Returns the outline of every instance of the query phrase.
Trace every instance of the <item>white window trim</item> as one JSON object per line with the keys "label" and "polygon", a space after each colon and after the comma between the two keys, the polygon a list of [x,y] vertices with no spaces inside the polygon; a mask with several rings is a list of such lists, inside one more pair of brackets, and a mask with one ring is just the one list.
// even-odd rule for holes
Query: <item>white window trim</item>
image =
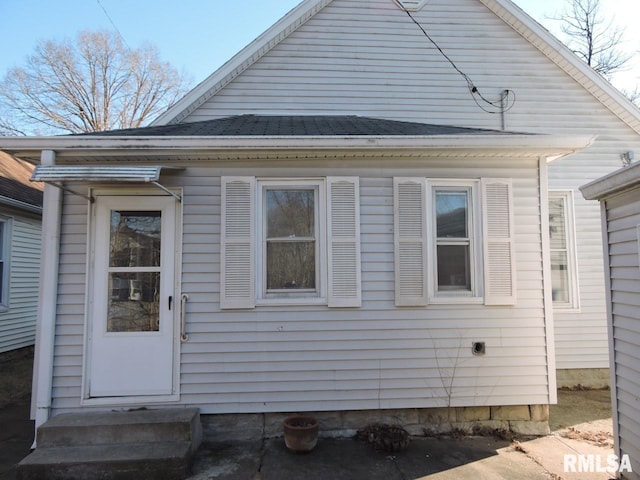
{"label": "white window trim", "polygon": [[11,266],[11,243],[12,219],[9,217],[0,216],[0,221],[4,226],[2,234],[2,251],[0,251],[4,265],[3,269],[0,273],[2,276],[2,289],[0,292],[0,311],[7,311],[10,307],[9,303],[10,303],[9,297],[11,274],[10,276]]}
{"label": "white window trim", "polygon": [[[256,211],[262,220],[257,223],[255,245],[257,246],[255,259],[256,279],[255,304],[268,306],[295,305],[328,305],[327,293],[328,289],[327,268],[327,251],[326,238],[327,234],[326,189],[326,182],[324,178],[288,178],[276,179],[270,178],[266,179],[256,178]],[[315,292],[307,294],[300,292],[285,293],[281,295],[274,293],[267,294],[266,287],[266,216],[264,212],[265,205],[264,201],[266,189],[275,187],[292,188],[314,187],[317,192],[316,216],[317,226],[317,246],[316,271],[317,287]]]}
{"label": "white window trim", "polygon": [[[479,180],[427,179],[427,228],[428,288],[429,304],[484,304],[483,279],[483,263],[482,244],[483,240],[482,229],[482,218],[481,207],[482,203]],[[469,207],[470,223],[472,231],[469,237],[471,242],[470,249],[471,279],[472,287],[471,292],[437,292],[437,256],[436,252],[437,244],[437,229],[435,209],[435,195],[438,188],[448,189],[461,188],[469,191]]]}
{"label": "white window trim", "polygon": [[569,313],[580,313],[579,277],[577,257],[576,224],[575,226],[574,190],[549,190],[548,195],[550,201],[553,198],[564,198],[565,229],[567,237],[567,259],[569,294],[569,302],[561,304],[553,302],[553,310]]}

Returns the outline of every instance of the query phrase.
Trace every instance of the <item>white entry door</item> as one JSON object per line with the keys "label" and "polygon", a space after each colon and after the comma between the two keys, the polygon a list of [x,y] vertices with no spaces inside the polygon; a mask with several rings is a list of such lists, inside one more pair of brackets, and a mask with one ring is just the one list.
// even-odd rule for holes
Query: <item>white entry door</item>
{"label": "white entry door", "polygon": [[109,397],[167,395],[173,394],[176,307],[175,277],[176,201],[172,196],[97,196],[95,207],[95,242],[92,303],[90,320],[90,350],[88,387],[89,397]]}

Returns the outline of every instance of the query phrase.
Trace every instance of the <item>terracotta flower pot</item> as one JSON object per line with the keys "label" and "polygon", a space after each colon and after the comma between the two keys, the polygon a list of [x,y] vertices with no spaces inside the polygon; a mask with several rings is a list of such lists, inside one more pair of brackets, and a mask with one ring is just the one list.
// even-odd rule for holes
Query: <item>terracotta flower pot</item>
{"label": "terracotta flower pot", "polygon": [[285,444],[288,449],[295,452],[309,452],[316,446],[319,427],[318,421],[314,417],[306,415],[294,415],[285,419],[283,424]]}

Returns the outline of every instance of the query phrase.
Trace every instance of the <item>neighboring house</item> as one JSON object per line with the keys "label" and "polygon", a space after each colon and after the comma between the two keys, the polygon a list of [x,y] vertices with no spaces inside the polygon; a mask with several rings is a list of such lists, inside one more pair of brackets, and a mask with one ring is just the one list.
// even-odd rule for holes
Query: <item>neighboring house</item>
{"label": "neighboring house", "polygon": [[[57,413],[84,408],[171,405],[198,406],[203,414],[224,414],[382,410],[419,430],[442,420],[442,407],[455,408],[455,423],[478,420],[504,422],[515,431],[547,432],[546,406],[556,401],[556,368],[601,371],[608,367],[604,286],[597,202],[583,202],[575,193],[578,186],[618,167],[621,153],[640,148],[640,114],[632,104],[508,0],[434,0],[405,3],[430,40],[395,0],[306,0],[186,96],[150,127],[67,137],[0,139],[0,148],[40,165],[37,178],[66,187],[66,192],[46,186],[44,228],[50,242],[45,243],[39,357],[36,368],[36,425]],[[360,417],[346,414],[327,417],[336,428]]]}
{"label": "neighboring house", "polygon": [[609,347],[612,370],[611,381],[615,451],[621,461],[625,454],[633,472],[625,465],[624,479],[640,479],[640,440],[638,436],[640,429],[640,220],[640,164],[634,164],[581,187],[584,197],[590,200],[599,200],[601,205],[607,296],[609,331]]}
{"label": "neighboring house", "polygon": [[42,185],[29,182],[33,168],[31,164],[0,152],[0,353],[33,345],[35,338],[38,298],[41,237],[42,193]]}

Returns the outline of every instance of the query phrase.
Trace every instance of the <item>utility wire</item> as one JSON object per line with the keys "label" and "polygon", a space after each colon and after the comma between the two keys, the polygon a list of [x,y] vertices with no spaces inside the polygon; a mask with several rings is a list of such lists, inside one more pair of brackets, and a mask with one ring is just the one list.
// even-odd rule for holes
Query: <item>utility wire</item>
{"label": "utility wire", "polygon": [[96,0],[98,4],[113,27],[122,40],[125,45],[128,49],[128,50],[132,52],[133,51],[120,31],[114,22],[101,2],[101,0]]}
{"label": "utility wire", "polygon": [[[515,93],[511,90],[505,90],[503,95],[506,95],[497,102],[493,102],[487,99],[482,95],[469,76],[460,69],[453,61],[431,37],[424,28],[413,16],[405,6],[398,1],[396,2],[422,32],[425,36],[436,48],[440,53],[463,78],[466,82],[469,90],[474,101],[478,107],[487,113],[494,114],[499,114],[507,112],[514,106],[516,98]],[[475,95],[476,95],[485,103],[499,111],[491,111],[479,102]],[[508,96],[513,94],[513,99],[510,105],[508,103]]]}

